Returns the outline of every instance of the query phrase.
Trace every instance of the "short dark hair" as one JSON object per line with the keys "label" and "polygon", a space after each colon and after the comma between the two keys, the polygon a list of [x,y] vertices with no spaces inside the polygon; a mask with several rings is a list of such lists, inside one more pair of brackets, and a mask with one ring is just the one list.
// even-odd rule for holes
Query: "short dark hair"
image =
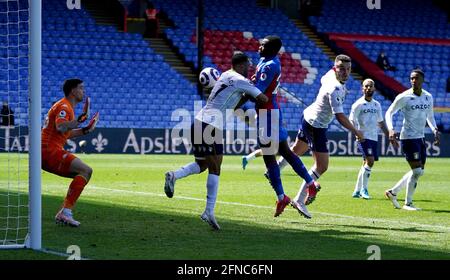
{"label": "short dark hair", "polygon": [[75,88],[80,84],[84,82],[80,79],[76,78],[73,79],[68,79],[64,81],[63,88],[64,93],[66,97],[69,95],[72,90],[73,89]]}
{"label": "short dark hair", "polygon": [[266,39],[269,41],[265,44],[264,48],[272,55],[277,55],[280,50],[282,46],[282,42],[279,36],[273,35],[269,35],[264,38],[265,39]]}
{"label": "short dark hair", "polygon": [[343,54],[339,54],[341,55],[336,56],[335,61],[335,63],[339,61],[341,61],[347,63],[351,62],[351,58],[348,56]]}
{"label": "short dark hair", "polygon": [[413,73],[417,73],[422,76],[423,80],[425,77],[423,70],[419,68],[416,68],[412,70],[411,73],[411,74]]}
{"label": "short dark hair", "polygon": [[244,52],[240,51],[236,51],[233,53],[232,60],[232,65],[233,67],[237,65],[245,62],[249,62],[249,58]]}

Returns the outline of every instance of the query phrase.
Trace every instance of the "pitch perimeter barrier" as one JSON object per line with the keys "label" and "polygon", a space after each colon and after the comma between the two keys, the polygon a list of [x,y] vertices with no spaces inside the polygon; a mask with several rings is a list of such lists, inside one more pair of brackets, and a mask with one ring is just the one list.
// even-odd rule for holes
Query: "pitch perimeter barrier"
{"label": "pitch perimeter barrier", "polygon": [[[94,132],[88,135],[74,139],[68,141],[65,148],[74,153],[105,154],[184,154],[191,152],[191,147],[189,138],[171,137],[171,129],[104,128],[97,128]],[[18,127],[14,128],[0,127],[0,152],[11,151],[28,151],[29,143],[29,139],[27,131],[27,127]],[[361,155],[359,154],[354,136],[345,132],[328,132],[329,146],[330,154],[334,156],[344,156]],[[257,144],[255,139],[247,139],[235,131],[228,131],[225,143],[224,150],[225,154],[239,155],[246,154],[258,148]],[[450,134],[442,134],[440,147],[432,144],[434,138],[432,134],[427,134],[426,139],[427,155],[433,157],[450,157]],[[401,149],[394,149],[383,135],[379,135],[379,150],[380,156],[402,156]],[[288,141],[292,144],[295,140],[297,131],[290,131]],[[80,145],[83,140],[85,145]]]}

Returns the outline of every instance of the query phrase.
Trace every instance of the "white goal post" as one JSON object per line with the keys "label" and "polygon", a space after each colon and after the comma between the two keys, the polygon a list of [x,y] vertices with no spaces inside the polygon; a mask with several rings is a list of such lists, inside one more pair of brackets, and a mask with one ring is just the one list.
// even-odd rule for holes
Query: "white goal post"
{"label": "white goal post", "polygon": [[0,249],[31,248],[37,250],[42,249],[41,194],[41,48],[42,0],[0,0],[0,102],[7,103],[12,111],[7,117],[14,115],[16,123],[2,126],[0,130],[4,130],[0,135],[0,189]]}

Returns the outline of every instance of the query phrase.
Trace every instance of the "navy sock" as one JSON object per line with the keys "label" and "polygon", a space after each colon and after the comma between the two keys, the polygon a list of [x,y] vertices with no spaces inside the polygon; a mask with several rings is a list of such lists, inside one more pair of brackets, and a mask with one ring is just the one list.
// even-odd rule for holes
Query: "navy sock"
{"label": "navy sock", "polygon": [[289,156],[285,157],[285,158],[292,167],[295,172],[302,178],[304,179],[307,184],[310,184],[313,180],[313,179],[308,172],[303,163],[299,157],[292,153]]}
{"label": "navy sock", "polygon": [[267,167],[270,180],[271,180],[272,186],[278,196],[283,195],[284,193],[280,176],[280,171],[279,167],[277,163],[267,166]]}

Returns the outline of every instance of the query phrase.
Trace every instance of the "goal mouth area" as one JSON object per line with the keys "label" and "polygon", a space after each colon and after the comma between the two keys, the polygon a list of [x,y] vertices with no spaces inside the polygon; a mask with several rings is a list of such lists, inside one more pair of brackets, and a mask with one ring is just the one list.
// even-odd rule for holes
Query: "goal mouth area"
{"label": "goal mouth area", "polygon": [[13,249],[26,248],[41,249],[41,191],[40,158],[41,102],[41,54],[42,0],[0,0],[0,105],[9,107],[7,115],[8,121],[0,124],[0,249]]}
{"label": "goal mouth area", "polygon": [[[0,249],[6,249],[23,248],[27,247],[27,243],[29,228],[29,197],[28,192],[24,189],[20,191],[13,190],[16,186],[10,189],[5,188],[4,184],[0,184]],[[6,155],[2,154],[0,158],[2,159]],[[25,188],[28,189],[28,184]],[[9,187],[13,187],[10,184]]]}

